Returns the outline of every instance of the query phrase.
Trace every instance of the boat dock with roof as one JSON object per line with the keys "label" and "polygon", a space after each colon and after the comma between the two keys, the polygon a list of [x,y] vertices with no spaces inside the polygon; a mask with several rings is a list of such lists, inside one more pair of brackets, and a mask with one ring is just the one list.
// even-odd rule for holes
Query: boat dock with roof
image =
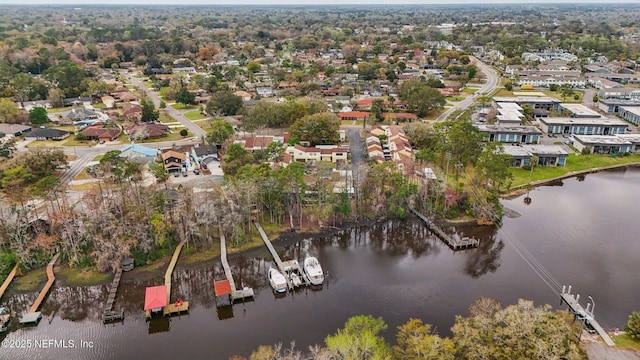
{"label": "boat dock with roof", "polygon": [[254,298],[254,292],[252,288],[246,287],[242,287],[241,289],[237,289],[227,258],[226,239],[221,226],[219,229],[220,240],[221,260],[225,274],[226,280],[216,281],[214,284],[214,290],[216,298],[219,299],[225,296],[228,296],[231,303],[237,300],[243,300],[246,298]]}

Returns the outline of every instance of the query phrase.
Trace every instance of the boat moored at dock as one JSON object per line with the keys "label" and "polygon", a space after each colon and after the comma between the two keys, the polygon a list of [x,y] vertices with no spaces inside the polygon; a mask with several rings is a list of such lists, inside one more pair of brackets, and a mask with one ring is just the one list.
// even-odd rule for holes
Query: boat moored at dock
{"label": "boat moored at dock", "polygon": [[324,280],[324,275],[321,266],[316,257],[310,256],[305,258],[303,267],[306,274],[308,278],[312,285],[321,285]]}
{"label": "boat moored at dock", "polygon": [[275,268],[270,268],[268,274],[270,284],[274,291],[279,293],[283,293],[287,291],[287,282],[283,274]]}

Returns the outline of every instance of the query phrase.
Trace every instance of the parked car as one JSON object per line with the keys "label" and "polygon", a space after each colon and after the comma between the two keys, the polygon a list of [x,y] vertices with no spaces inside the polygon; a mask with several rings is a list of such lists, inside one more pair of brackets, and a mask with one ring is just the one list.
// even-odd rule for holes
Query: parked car
{"label": "parked car", "polygon": [[199,175],[200,173],[198,169],[194,169],[193,171],[195,175]]}
{"label": "parked car", "polygon": [[174,172],[174,177],[179,177],[180,173],[179,175],[179,172]]}
{"label": "parked car", "polygon": [[183,177],[187,177],[188,175],[187,171],[185,170],[183,170],[182,173]]}

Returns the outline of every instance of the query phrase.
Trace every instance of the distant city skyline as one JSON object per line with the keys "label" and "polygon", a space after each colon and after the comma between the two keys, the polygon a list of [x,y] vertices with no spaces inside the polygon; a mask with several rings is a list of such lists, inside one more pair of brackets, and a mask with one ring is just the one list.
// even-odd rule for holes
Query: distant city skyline
{"label": "distant city skyline", "polygon": [[90,0],[28,0],[22,1],[8,0],[6,5],[76,5],[80,7],[83,5],[87,6],[96,5],[367,5],[371,4],[380,5],[455,5],[464,4],[468,5],[473,4],[477,5],[488,4],[551,4],[555,3],[562,4],[637,4],[639,0],[615,0],[611,1],[601,0],[478,0],[401,0],[397,1],[389,0],[328,0],[319,2],[315,0],[219,0],[186,0],[182,1],[176,0]]}

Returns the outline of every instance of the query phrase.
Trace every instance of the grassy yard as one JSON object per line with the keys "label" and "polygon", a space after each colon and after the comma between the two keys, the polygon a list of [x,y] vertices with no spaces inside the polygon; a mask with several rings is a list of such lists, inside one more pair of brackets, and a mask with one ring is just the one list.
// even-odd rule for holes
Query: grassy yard
{"label": "grassy yard", "polygon": [[465,97],[459,96],[453,96],[451,97],[446,97],[446,100],[452,102],[457,102],[461,101],[465,99]]}
{"label": "grassy yard", "polygon": [[95,179],[87,172],[87,168],[83,168],[73,179],[74,180],[82,180]]}
{"label": "grassy yard", "polygon": [[612,336],[613,341],[616,343],[616,347],[626,349],[632,349],[638,351],[640,351],[640,341],[638,341],[623,333],[624,334],[616,335]]}
{"label": "grassy yard", "polygon": [[15,278],[13,282],[15,284],[15,288],[20,291],[32,291],[37,290],[39,286],[45,282],[47,278],[45,268],[39,268],[30,271],[22,275]]}
{"label": "grassy yard", "polygon": [[613,158],[606,155],[580,155],[570,154],[564,167],[556,167],[552,166],[546,167],[535,167],[531,177],[531,171],[523,169],[512,169],[513,178],[512,187],[523,185],[533,182],[562,176],[572,172],[596,168],[640,162],[640,155],[634,155],[630,156]]}
{"label": "grassy yard", "polygon": [[176,121],[175,119],[170,116],[163,110],[159,112],[159,121],[162,123],[175,123]]}
{"label": "grassy yard", "polygon": [[474,94],[479,90],[476,88],[471,88],[467,87],[461,90],[462,93],[470,94]]}
{"label": "grassy yard", "polygon": [[110,273],[103,273],[99,272],[94,268],[70,268],[66,266],[63,266],[55,269],[56,277],[61,277],[65,285],[72,286],[83,286],[103,283],[111,280],[113,275]]}
{"label": "grassy yard", "polygon": [[192,110],[199,109],[199,106],[197,105],[193,105],[185,106],[184,104],[178,103],[173,103],[175,104],[171,104],[170,106],[177,110]]}
{"label": "grassy yard", "polygon": [[200,127],[200,128],[206,132],[208,132],[211,128],[211,122],[209,119],[205,118],[204,119],[196,120],[193,121],[193,123]]}
{"label": "grassy yard", "polygon": [[194,111],[191,111],[184,114],[184,116],[188,119],[193,121],[194,120],[204,119],[206,117],[198,110]]}
{"label": "grassy yard", "polygon": [[47,113],[53,113],[64,112],[70,110],[70,108],[67,108],[64,107],[60,108],[50,108],[46,109],[47,111]]}

